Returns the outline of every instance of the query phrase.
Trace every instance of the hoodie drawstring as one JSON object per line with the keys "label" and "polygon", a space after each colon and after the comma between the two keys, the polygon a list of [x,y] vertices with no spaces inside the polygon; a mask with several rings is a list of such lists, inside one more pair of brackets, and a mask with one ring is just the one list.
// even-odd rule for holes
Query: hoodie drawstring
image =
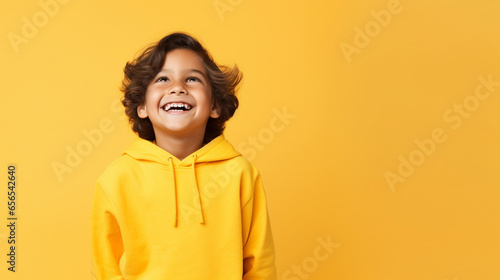
{"label": "hoodie drawstring", "polygon": [[[197,195],[194,197],[193,202],[198,205],[194,206],[199,209],[199,220],[201,224],[204,224],[204,216],[202,207],[201,202],[201,196],[198,184],[196,175],[195,166],[197,157],[196,154],[193,154],[191,167],[192,171],[193,185],[193,190]],[[174,206],[174,222],[173,224],[176,228],[178,219],[178,195],[176,182],[175,175],[175,170],[172,156],[167,158],[170,164],[172,183],[173,188]]]}
{"label": "hoodie drawstring", "polygon": [[178,215],[178,209],[177,192],[177,188],[176,184],[174,166],[172,157],[168,157],[168,160],[170,164],[171,170],[172,185],[173,189],[174,205],[174,214],[175,212],[174,219],[174,227],[178,226],[177,225]]}
{"label": "hoodie drawstring", "polygon": [[196,154],[193,154],[192,161],[192,166],[191,164],[193,177],[194,186],[194,190],[197,194],[197,197],[194,198],[195,202],[199,205],[196,206],[199,208],[199,219],[201,224],[204,224],[204,217],[201,202],[201,196],[199,188],[197,181],[197,178],[195,170],[195,165],[197,157]]}

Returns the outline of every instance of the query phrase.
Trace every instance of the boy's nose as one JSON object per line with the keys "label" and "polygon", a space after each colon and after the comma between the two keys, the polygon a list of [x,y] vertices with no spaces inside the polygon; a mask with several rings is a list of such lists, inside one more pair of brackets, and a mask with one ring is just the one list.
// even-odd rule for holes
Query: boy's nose
{"label": "boy's nose", "polygon": [[173,85],[172,86],[169,90],[169,93],[172,94],[185,94],[186,92],[186,91],[182,85],[181,83],[177,83]]}

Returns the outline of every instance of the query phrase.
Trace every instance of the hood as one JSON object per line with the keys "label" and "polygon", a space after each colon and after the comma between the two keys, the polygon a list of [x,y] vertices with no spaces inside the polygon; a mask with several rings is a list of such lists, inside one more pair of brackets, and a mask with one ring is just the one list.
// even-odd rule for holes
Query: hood
{"label": "hood", "polygon": [[172,188],[171,193],[174,198],[175,203],[172,207],[174,212],[173,223],[174,227],[177,226],[179,208],[178,203],[177,191],[178,187],[176,181],[175,171],[176,167],[190,167],[192,171],[192,184],[198,195],[197,200],[199,212],[198,214],[200,223],[204,224],[203,208],[201,202],[201,196],[196,175],[196,164],[220,161],[231,159],[240,155],[229,142],[225,139],[224,135],[220,135],[205,145],[182,160],[180,160],[165,150],[156,145],[155,143],[141,138],[136,138],[130,146],[122,153],[128,155],[136,160],[154,162],[170,167]]}

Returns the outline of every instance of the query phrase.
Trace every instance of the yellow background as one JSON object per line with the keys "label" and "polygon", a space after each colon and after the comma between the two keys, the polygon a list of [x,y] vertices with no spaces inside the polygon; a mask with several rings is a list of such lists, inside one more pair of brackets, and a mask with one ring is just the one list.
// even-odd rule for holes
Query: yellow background
{"label": "yellow background", "polygon": [[[89,211],[95,180],[108,164],[122,153],[134,137],[118,102],[123,66],[146,46],[173,31],[185,31],[200,39],[219,64],[238,65],[245,75],[239,93],[241,105],[226,131],[227,138],[251,159],[262,173],[267,194],[276,246],[279,279],[484,280],[500,279],[500,121],[500,86],[481,87],[480,76],[500,83],[500,4],[496,1],[373,0],[369,1],[266,1],[262,0],[114,1],[62,1],[47,11],[40,4],[54,1],[2,1],[0,16],[1,84],[1,109],[0,172],[4,172],[0,194],[0,279],[29,279],[72,280],[89,279]],[[16,164],[18,183],[17,273],[7,272],[7,167]],[[442,132],[441,143],[428,144],[428,156],[414,142],[431,138],[435,129]],[[338,247],[329,252],[321,250],[321,261],[316,254],[320,240],[334,242]],[[87,154],[67,166],[68,151],[79,148]],[[104,122],[105,129],[89,148],[87,134],[96,132]],[[398,168],[412,154],[415,170]],[[72,171],[58,176],[54,169],[58,162]],[[391,185],[386,178],[387,172],[403,177]],[[470,108],[461,116],[454,106]],[[474,95],[477,87],[481,94],[489,96],[480,100]],[[10,41],[18,36],[25,38],[21,43]],[[284,113],[289,114],[285,121],[277,118]],[[35,30],[24,26],[36,23]],[[341,48],[350,45],[350,54]]]}

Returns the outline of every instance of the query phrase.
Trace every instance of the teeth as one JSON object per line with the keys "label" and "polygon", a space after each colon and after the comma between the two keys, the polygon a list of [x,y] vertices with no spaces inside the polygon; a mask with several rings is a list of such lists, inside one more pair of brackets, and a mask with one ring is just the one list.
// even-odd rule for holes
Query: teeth
{"label": "teeth", "polygon": [[184,108],[188,110],[192,109],[190,108],[192,107],[188,104],[184,103],[170,103],[164,106],[164,110],[167,111],[172,108]]}

